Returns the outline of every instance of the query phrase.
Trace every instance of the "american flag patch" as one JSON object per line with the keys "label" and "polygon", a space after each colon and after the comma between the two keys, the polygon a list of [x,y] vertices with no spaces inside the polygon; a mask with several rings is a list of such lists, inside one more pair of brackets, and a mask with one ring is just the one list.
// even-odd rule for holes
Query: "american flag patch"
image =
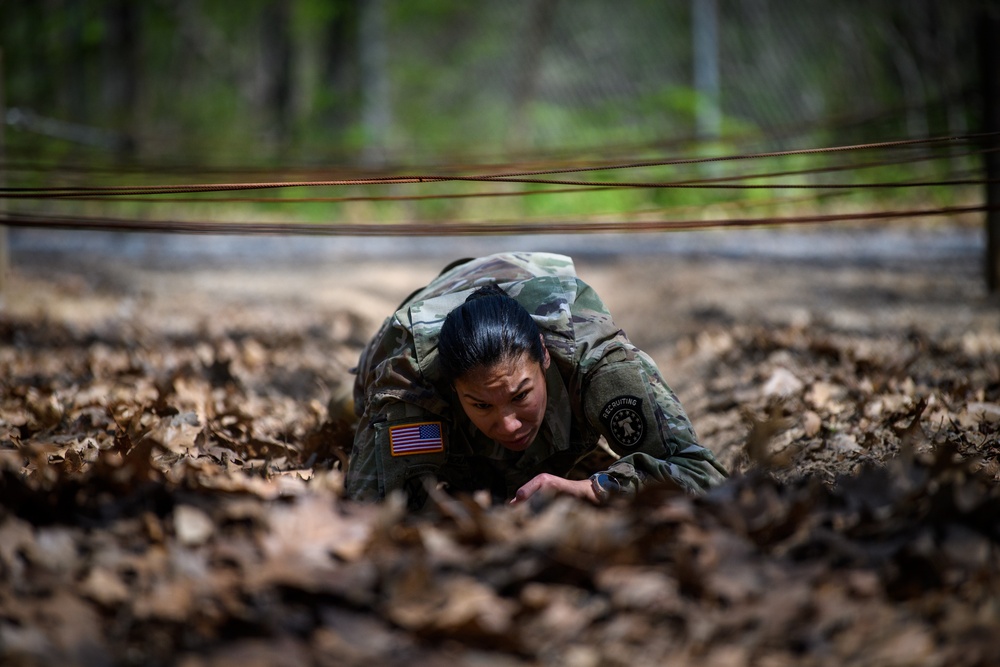
{"label": "american flag patch", "polygon": [[444,451],[441,422],[424,422],[426,423],[410,424],[390,427],[389,431],[392,456],[401,456],[439,452]]}

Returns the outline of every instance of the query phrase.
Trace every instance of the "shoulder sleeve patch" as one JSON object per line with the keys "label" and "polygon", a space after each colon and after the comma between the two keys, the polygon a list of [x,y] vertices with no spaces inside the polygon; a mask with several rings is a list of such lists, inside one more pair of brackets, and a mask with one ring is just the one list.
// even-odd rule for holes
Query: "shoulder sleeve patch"
{"label": "shoulder sleeve patch", "polygon": [[389,435],[392,457],[441,452],[444,450],[442,431],[442,425],[441,421],[405,424],[389,427]]}
{"label": "shoulder sleeve patch", "polygon": [[600,420],[619,445],[626,447],[633,447],[641,442],[645,433],[646,425],[642,407],[642,399],[631,395],[622,395],[608,401],[602,409],[600,415]]}

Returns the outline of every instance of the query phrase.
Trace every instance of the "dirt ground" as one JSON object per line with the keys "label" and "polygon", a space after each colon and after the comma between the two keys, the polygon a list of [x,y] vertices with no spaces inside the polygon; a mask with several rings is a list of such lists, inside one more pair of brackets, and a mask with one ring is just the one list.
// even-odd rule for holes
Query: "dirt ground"
{"label": "dirt ground", "polygon": [[818,233],[790,239],[777,234],[739,237],[729,245],[623,251],[621,241],[539,243],[575,255],[578,273],[607,301],[618,323],[662,368],[702,438],[732,472],[731,479],[702,498],[654,488],[633,502],[597,507],[562,498],[516,508],[491,506],[488,499],[433,496],[430,511],[412,516],[396,503],[359,507],[340,498],[345,435],[330,418],[361,346],[395,305],[455,257],[511,247],[506,240],[432,245],[403,239],[381,254],[366,246],[321,257],[258,251],[241,256],[198,254],[210,241],[188,240],[182,252],[136,252],[132,245],[15,244],[0,311],[0,660],[15,665],[473,665],[590,667],[600,665],[991,665],[1000,663],[994,636],[1000,614],[1000,299],[985,293],[977,248],[939,251],[953,237],[937,232],[911,248],[906,232],[891,238],[859,231],[844,252],[841,239]]}

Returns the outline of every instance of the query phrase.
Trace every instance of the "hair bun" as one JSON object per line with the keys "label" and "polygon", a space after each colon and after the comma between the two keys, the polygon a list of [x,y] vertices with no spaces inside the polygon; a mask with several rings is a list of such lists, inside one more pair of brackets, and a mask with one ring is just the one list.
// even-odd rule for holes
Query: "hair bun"
{"label": "hair bun", "polygon": [[482,298],[494,296],[509,296],[506,292],[495,283],[491,283],[480,287],[467,297],[466,303]]}

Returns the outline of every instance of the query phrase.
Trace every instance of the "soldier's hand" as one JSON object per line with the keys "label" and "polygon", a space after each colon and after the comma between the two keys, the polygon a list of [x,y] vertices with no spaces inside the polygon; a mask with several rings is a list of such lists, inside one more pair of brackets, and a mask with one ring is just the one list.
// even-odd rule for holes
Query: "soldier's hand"
{"label": "soldier's hand", "polygon": [[563,494],[588,500],[596,504],[600,503],[589,480],[570,480],[546,473],[541,473],[519,488],[510,504],[517,504],[526,501],[537,493],[552,495]]}

